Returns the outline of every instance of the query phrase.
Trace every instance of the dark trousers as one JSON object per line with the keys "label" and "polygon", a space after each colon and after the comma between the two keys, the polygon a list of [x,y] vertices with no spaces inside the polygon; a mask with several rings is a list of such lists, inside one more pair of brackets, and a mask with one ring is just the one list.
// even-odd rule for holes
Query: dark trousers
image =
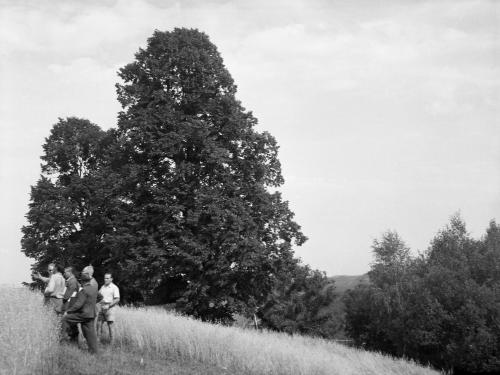
{"label": "dark trousers", "polygon": [[84,336],[87,342],[90,352],[97,353],[97,337],[94,322],[94,318],[82,318],[77,315],[79,314],[66,314],[62,319],[62,326],[63,330],[69,335],[71,341],[78,341],[78,323],[80,323],[82,330]]}

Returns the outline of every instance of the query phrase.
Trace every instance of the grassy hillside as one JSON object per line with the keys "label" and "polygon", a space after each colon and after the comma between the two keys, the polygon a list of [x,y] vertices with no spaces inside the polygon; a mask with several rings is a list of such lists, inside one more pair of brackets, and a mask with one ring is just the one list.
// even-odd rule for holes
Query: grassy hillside
{"label": "grassy hillside", "polygon": [[148,374],[302,374],[306,375],[323,374],[368,374],[437,374],[437,372],[406,361],[393,359],[383,355],[349,348],[326,340],[267,332],[260,332],[204,323],[159,309],[117,308],[116,342],[113,346],[101,345],[101,354],[96,357],[88,354],[80,349],[59,344],[57,337],[57,320],[41,306],[41,296],[21,288],[0,288],[0,315],[6,319],[0,320],[0,374]]}
{"label": "grassy hillside", "polygon": [[361,284],[369,284],[369,278],[367,274],[352,276],[346,275],[339,275],[328,278],[335,283],[335,290],[337,295],[342,295],[348,290],[353,289],[357,286]]}

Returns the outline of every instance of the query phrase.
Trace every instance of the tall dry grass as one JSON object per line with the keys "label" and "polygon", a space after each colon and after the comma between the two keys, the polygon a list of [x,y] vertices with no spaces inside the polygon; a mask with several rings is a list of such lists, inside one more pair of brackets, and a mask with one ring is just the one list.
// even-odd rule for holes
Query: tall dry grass
{"label": "tall dry grass", "polygon": [[[393,374],[412,375],[437,374],[437,372],[410,362],[347,347],[325,340],[301,336],[292,336],[270,332],[261,332],[205,323],[158,309],[116,308],[115,338],[117,343],[112,347],[102,347],[104,353],[96,357],[80,349],[61,345],[58,339],[58,318],[43,306],[41,294],[32,292],[24,288],[0,287],[0,375],[15,374],[78,374],[107,373],[119,374],[128,373],[141,374],[160,373],[169,366],[185,374],[250,374],[288,375],[293,374],[316,375],[323,374],[362,375],[367,374],[389,375]],[[142,366],[141,355],[147,361],[153,361],[150,368]],[[136,362],[137,367],[130,368]]]}
{"label": "tall dry grass", "polygon": [[334,374],[351,375],[375,374],[384,375],[410,375],[438,374],[434,370],[419,366],[412,362],[396,359],[379,354],[350,348],[322,339],[300,336],[292,336],[270,332],[261,332],[205,323],[158,309],[117,308],[115,328],[116,345],[126,347],[134,347],[156,358],[172,358],[185,361],[196,361],[220,367],[221,371],[238,374],[267,374],[284,375],[296,374],[307,375]]}
{"label": "tall dry grass", "polygon": [[0,375],[15,374],[52,374],[57,365],[58,339],[58,322],[55,314],[44,308],[41,294],[32,292],[22,287],[0,286]]}

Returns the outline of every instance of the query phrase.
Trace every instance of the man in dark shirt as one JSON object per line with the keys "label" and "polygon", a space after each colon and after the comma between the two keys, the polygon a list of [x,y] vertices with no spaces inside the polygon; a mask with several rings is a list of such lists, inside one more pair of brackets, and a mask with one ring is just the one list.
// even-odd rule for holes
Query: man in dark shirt
{"label": "man in dark shirt", "polygon": [[71,298],[68,304],[67,309],[62,319],[63,328],[68,334],[71,341],[77,341],[78,337],[78,331],[77,324],[80,323],[83,334],[87,342],[90,352],[97,353],[97,337],[94,323],[97,294],[96,288],[90,284],[91,277],[88,271],[84,269],[81,274],[82,286],[77,292],[75,297]]}
{"label": "man in dark shirt", "polygon": [[79,290],[80,286],[74,274],[74,272],[73,267],[69,266],[64,269],[64,276],[66,279],[66,289],[63,298],[64,305],[63,308],[63,312],[64,310],[65,312],[68,307],[68,302],[71,297]]}

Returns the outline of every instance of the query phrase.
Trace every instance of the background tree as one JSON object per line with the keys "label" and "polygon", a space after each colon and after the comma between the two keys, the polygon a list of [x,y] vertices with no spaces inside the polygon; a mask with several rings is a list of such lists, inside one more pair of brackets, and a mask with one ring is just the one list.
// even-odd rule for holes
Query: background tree
{"label": "background tree", "polygon": [[425,287],[440,304],[442,311],[438,340],[440,357],[436,360],[445,368],[472,372],[500,370],[500,297],[499,290],[500,280],[497,269],[491,267],[499,264],[500,254],[498,250],[498,227],[494,222],[490,223],[486,236],[480,241],[472,239],[466,230],[465,222],[456,214],[451,220],[449,225],[434,238],[428,251],[428,267],[425,277]]}
{"label": "background tree", "polygon": [[360,287],[348,293],[345,299],[347,332],[353,337],[357,344],[399,356],[411,357],[423,363],[429,363],[455,373],[498,372],[500,368],[500,307],[500,282],[498,267],[500,258],[499,243],[499,227],[495,222],[491,222],[485,237],[478,241],[470,237],[461,218],[455,214],[448,226],[435,237],[426,253],[416,258],[408,257],[408,250],[393,236],[385,235],[382,241],[375,241],[375,260],[370,273],[371,285]]}
{"label": "background tree", "polygon": [[332,305],[336,297],[334,292],[335,288],[333,283],[329,281],[325,274],[317,270],[313,270],[308,266],[296,262],[289,272],[281,274],[279,279],[274,283],[274,287],[263,306],[258,310],[258,314],[264,326],[268,328],[289,333],[299,333],[328,338],[332,338],[342,330],[343,324],[340,314],[332,314]]}
{"label": "background tree", "polygon": [[347,314],[346,327],[348,333],[354,338],[357,343],[393,354],[402,356],[406,355],[409,339],[407,330],[410,323],[407,312],[409,303],[407,294],[408,284],[412,282],[411,272],[414,265],[409,249],[397,233],[393,231],[386,231],[380,240],[374,240],[372,247],[374,258],[369,274],[371,285],[363,285],[346,295],[345,301]]}
{"label": "background tree", "polygon": [[105,260],[106,256],[103,250],[104,237],[111,227],[107,215],[108,198],[111,194],[109,176],[102,175],[101,170],[106,150],[112,139],[112,135],[103,131],[96,125],[85,119],[72,118],[62,119],[52,127],[50,136],[45,140],[41,177],[31,191],[31,200],[27,217],[28,224],[23,227],[22,250],[27,256],[36,259],[32,269],[39,271],[45,271],[47,264],[54,261],[63,264],[71,264],[78,267],[89,264],[99,264]]}

